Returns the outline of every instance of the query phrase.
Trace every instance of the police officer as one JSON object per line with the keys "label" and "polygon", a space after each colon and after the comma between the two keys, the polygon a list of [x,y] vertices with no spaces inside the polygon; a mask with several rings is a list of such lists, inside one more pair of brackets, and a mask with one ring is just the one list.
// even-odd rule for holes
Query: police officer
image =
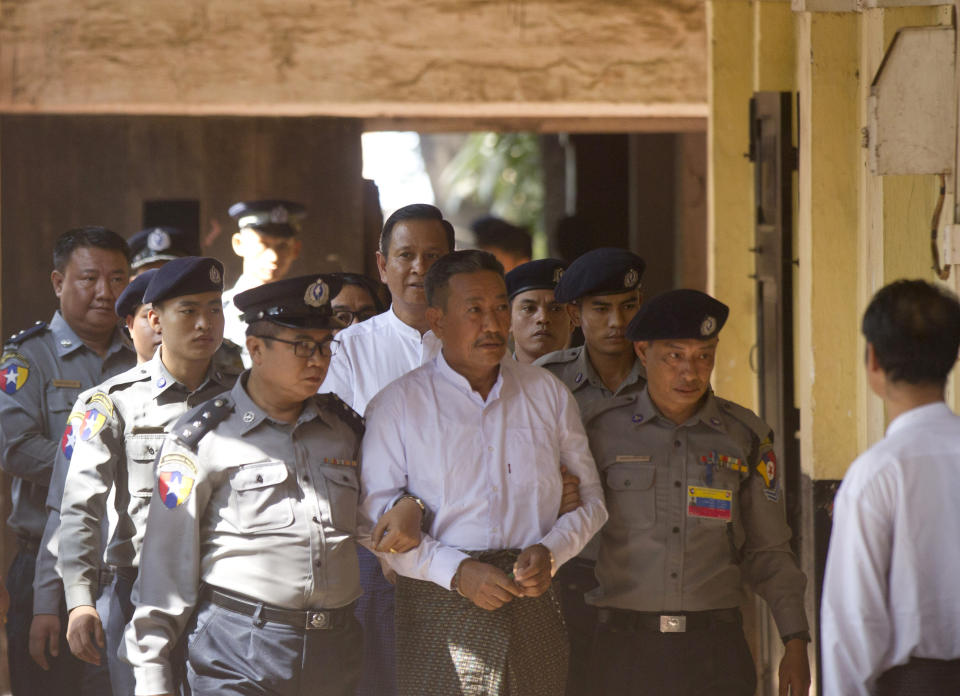
{"label": "police officer", "polygon": [[[49,324],[41,322],[11,338],[4,347],[0,363],[0,428],[3,444],[0,466],[12,477],[12,504],[8,525],[17,537],[19,550],[11,566],[7,582],[12,600],[7,624],[8,648],[12,692],[17,695],[35,693],[42,694],[77,693],[84,666],[66,654],[53,661],[50,671],[43,671],[29,655],[29,634],[33,613],[32,587],[37,553],[46,518],[46,497],[53,464],[70,411],[80,392],[134,365],[134,355],[118,328],[113,304],[129,280],[129,249],[122,237],[102,227],[82,227],[65,231],[55,242],[51,280],[60,305]],[[59,621],[54,633],[59,633]]]}
{"label": "police officer", "polygon": [[[333,333],[342,324],[332,316],[330,298],[339,292],[339,280],[329,275],[313,275],[279,281],[240,293],[234,300],[248,325],[247,344],[253,365],[228,393],[187,413],[164,442],[148,518],[151,532],[144,545],[137,589],[138,606],[124,638],[125,657],[134,665],[138,694],[172,693],[177,665],[171,654],[174,644],[185,635],[188,650],[187,679],[194,695],[222,694],[234,684],[248,694],[293,694],[352,695],[359,675],[363,639],[352,607],[360,592],[355,542],[359,488],[359,452],[363,420],[334,394],[316,395],[337,344]],[[397,505],[390,514],[413,514],[411,530],[419,530],[420,507]],[[411,535],[389,542],[398,553],[414,547],[420,537]]]}
{"label": "police officer", "polygon": [[[74,406],[56,454],[47,500],[48,514],[37,559],[34,581],[34,614],[30,632],[30,653],[36,663],[46,670],[50,669],[46,651],[55,656],[59,653],[61,626],[60,610],[64,593],[62,581],[56,566],[59,544],[60,508],[65,480],[75,441],[83,421],[85,403],[98,387],[94,386],[81,394]],[[137,363],[147,362],[154,354],[161,337],[149,325],[143,308],[142,297],[156,269],[137,274],[116,300],[115,308],[118,316],[123,317],[137,354]],[[108,625],[111,619],[110,608],[113,597],[113,578],[108,566],[103,564],[100,574],[100,594],[96,603],[97,612]],[[116,696],[125,696],[132,691],[132,681],[124,678],[126,667],[120,664],[115,652],[107,652],[111,688]],[[108,522],[116,523],[116,514],[109,514],[101,520],[104,546],[110,531]]]}
{"label": "police officer", "polygon": [[[571,263],[558,282],[554,298],[565,304],[574,324],[582,329],[585,342],[582,346],[546,355],[535,362],[558,376],[573,393],[586,424],[586,415],[593,403],[604,401],[614,396],[639,392],[645,385],[644,369],[625,334],[626,327],[639,308],[642,299],[640,283],[645,267],[644,260],[630,251],[614,248],[598,248],[584,254]],[[581,554],[561,567],[556,576],[571,643],[570,671],[566,693],[570,696],[592,694],[594,686],[588,672],[590,647],[595,629],[596,611],[584,601],[584,594],[596,586],[594,567],[597,545],[594,539]],[[594,433],[586,426],[588,437],[593,441]]]}
{"label": "police officer", "polygon": [[511,333],[514,343],[514,358],[523,363],[531,363],[542,356],[568,347],[573,325],[564,305],[555,299],[554,292],[568,264],[558,259],[547,258],[523,263],[505,274],[505,281],[511,308]]}
{"label": "police officer", "polygon": [[596,573],[600,585],[588,599],[601,610],[594,652],[594,693],[605,696],[647,694],[696,694],[753,695],[755,688],[755,668],[743,635],[739,610],[744,580],[768,602],[787,649],[779,668],[781,694],[806,695],[810,682],[806,648],[809,637],[804,608],[805,579],[792,553],[771,429],[751,411],[714,395],[709,387],[720,333],[729,309],[710,296],[695,290],[674,290],[645,303],[626,331],[646,369],[648,383],[643,391],[608,398],[587,415],[591,446],[603,481],[610,518],[602,531]]}
{"label": "police officer", "polygon": [[[114,507],[119,518],[106,549],[106,560],[115,571],[115,614],[128,620],[132,613],[130,593],[139,562],[139,550],[144,536],[146,511],[154,481],[154,459],[170,426],[188,409],[230,388],[238,375],[220,370],[211,359],[222,341],[222,265],[213,258],[185,257],[168,262],[153,275],[142,300],[152,304],[148,318],[155,331],[162,329],[162,345],[150,361],[105,382],[84,403],[84,419],[77,436],[62,498],[59,555],[69,614],[67,637],[73,654],[86,661],[98,664],[104,640],[101,618],[94,607],[102,551],[100,521],[106,515],[108,493],[114,491]],[[107,650],[116,651],[124,621],[115,621],[107,629]]]}
{"label": "police officer", "polygon": [[225,322],[225,337],[242,348],[244,365],[250,367],[250,360],[245,348],[245,324],[240,318],[240,312],[232,300],[238,293],[284,278],[301,250],[301,242],[297,237],[301,223],[306,214],[305,207],[299,203],[283,200],[257,200],[237,203],[229,207],[229,215],[236,219],[239,230],[231,237],[233,252],[243,260],[242,274],[233,287],[223,294]]}
{"label": "police officer", "polygon": [[177,228],[167,226],[146,228],[131,236],[128,240],[132,255],[131,267],[134,277],[148,270],[158,268],[168,261],[185,256],[199,255],[199,245],[194,237]]}

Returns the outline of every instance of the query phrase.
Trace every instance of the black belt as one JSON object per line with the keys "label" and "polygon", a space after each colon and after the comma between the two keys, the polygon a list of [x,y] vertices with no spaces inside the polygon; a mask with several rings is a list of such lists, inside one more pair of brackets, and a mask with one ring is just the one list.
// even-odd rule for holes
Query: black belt
{"label": "black belt", "polygon": [[99,571],[99,584],[100,588],[104,588],[113,583],[114,577],[114,571],[109,567],[101,567]]}
{"label": "black belt", "polygon": [[28,553],[37,554],[39,550],[40,540],[26,535],[17,534],[17,542],[19,550]]}
{"label": "black belt", "polygon": [[136,580],[138,573],[138,567],[127,567],[115,566],[113,568],[113,572],[117,579],[124,581],[132,585]]}
{"label": "black belt", "polygon": [[742,618],[738,608],[664,614],[611,608],[601,608],[598,613],[599,621],[615,630],[634,632],[642,630],[663,633],[677,633],[714,628],[719,625],[728,624],[742,625]]}
{"label": "black belt", "polygon": [[247,616],[256,617],[265,622],[277,623],[304,630],[323,630],[340,629],[347,625],[354,612],[354,603],[335,609],[301,610],[292,610],[269,606],[253,599],[226,592],[220,589],[206,586],[202,594],[203,598],[227,610]]}

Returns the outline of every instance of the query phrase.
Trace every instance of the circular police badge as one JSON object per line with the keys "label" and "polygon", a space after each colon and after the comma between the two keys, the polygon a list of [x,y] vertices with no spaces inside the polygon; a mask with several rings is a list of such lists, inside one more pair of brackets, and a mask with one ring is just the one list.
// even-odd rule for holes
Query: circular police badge
{"label": "circular police badge", "polygon": [[271,210],[269,214],[270,223],[280,224],[284,224],[288,222],[289,218],[289,214],[286,208],[282,205],[278,205]]}
{"label": "circular police badge", "polygon": [[702,336],[707,336],[711,335],[714,331],[716,327],[716,319],[711,316],[707,316],[703,321],[700,328],[700,332]]}
{"label": "circular police badge", "polygon": [[564,269],[561,267],[559,267],[554,270],[553,279],[553,283],[555,284],[559,283],[564,273]]}
{"label": "circular police badge", "polygon": [[631,268],[624,276],[624,288],[632,288],[638,283],[639,279],[639,275],[636,269]]}
{"label": "circular police badge", "polygon": [[305,289],[304,302],[311,307],[323,307],[329,300],[329,288],[322,279],[318,279]]}
{"label": "circular police badge", "polygon": [[221,275],[219,270],[213,265],[211,265],[209,275],[210,281],[215,284],[220,284],[221,280]]}
{"label": "circular police badge", "polygon": [[169,234],[163,229],[157,228],[150,232],[147,239],[147,246],[151,251],[158,252],[168,249],[171,245],[171,240]]}

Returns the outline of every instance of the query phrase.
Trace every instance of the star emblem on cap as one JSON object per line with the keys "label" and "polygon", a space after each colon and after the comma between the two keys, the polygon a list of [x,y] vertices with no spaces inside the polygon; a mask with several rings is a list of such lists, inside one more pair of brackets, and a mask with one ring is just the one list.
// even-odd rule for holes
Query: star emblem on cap
{"label": "star emblem on cap", "polygon": [[152,251],[157,252],[167,250],[171,245],[171,240],[169,234],[163,229],[157,228],[150,232],[147,238],[147,247]]}
{"label": "star emblem on cap", "polygon": [[636,269],[631,268],[627,272],[624,277],[624,288],[632,288],[638,283],[639,279],[639,275]]}
{"label": "star emblem on cap", "polygon": [[322,279],[318,279],[307,287],[304,296],[304,302],[311,307],[323,307],[329,300],[329,288]]}
{"label": "star emblem on cap", "polygon": [[211,265],[209,275],[211,282],[215,284],[220,284],[221,280],[221,275],[219,271],[215,266]]}
{"label": "star emblem on cap", "polygon": [[711,316],[706,316],[701,324],[700,331],[701,335],[705,337],[711,335],[714,331],[717,325],[717,321],[715,317]]}
{"label": "star emblem on cap", "polygon": [[269,216],[270,223],[285,224],[289,222],[289,213],[286,207],[279,205],[270,210]]}

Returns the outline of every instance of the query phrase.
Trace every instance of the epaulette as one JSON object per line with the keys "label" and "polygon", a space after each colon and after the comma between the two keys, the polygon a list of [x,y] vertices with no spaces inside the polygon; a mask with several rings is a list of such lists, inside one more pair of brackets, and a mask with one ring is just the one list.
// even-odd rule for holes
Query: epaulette
{"label": "epaulette", "polygon": [[574,361],[579,357],[581,348],[575,347],[573,348],[563,349],[546,354],[535,361],[535,365],[542,366],[553,364],[568,363]]}
{"label": "epaulette", "polygon": [[234,405],[231,399],[226,395],[220,395],[196,407],[183,416],[174,427],[173,434],[178,442],[191,450],[196,451],[201,439],[228,416],[234,410]]}
{"label": "epaulette", "polygon": [[19,332],[13,335],[8,339],[7,344],[19,345],[28,338],[34,335],[38,334],[47,329],[48,325],[42,321],[37,321],[34,325]]}
{"label": "epaulette", "polygon": [[723,411],[743,425],[761,441],[771,436],[772,430],[762,419],[751,410],[730,401],[717,397],[715,397]]}
{"label": "epaulette", "polygon": [[354,430],[358,438],[362,438],[365,430],[365,420],[349,405],[334,393],[326,393],[318,395],[318,400],[320,404],[335,413]]}

